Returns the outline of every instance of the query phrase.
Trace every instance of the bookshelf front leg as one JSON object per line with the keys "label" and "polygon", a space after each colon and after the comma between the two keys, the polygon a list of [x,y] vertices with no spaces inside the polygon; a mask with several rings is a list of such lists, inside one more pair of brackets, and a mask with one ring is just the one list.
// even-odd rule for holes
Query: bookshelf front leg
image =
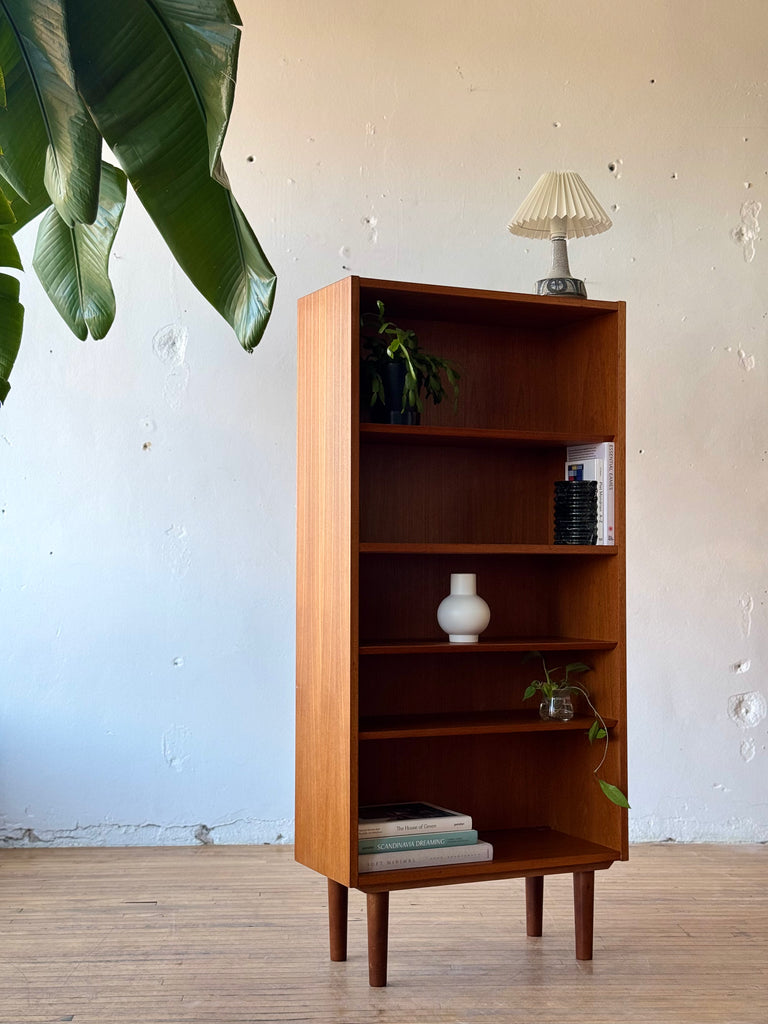
{"label": "bookshelf front leg", "polygon": [[574,886],[575,942],[576,948],[576,959],[581,960],[591,960],[593,956],[594,886],[594,870],[583,872],[574,872],[573,878]]}
{"label": "bookshelf front leg", "polygon": [[540,875],[525,878],[526,888],[526,914],[527,936],[532,937],[542,936],[543,926],[543,899],[544,877]]}
{"label": "bookshelf front leg", "polygon": [[330,955],[331,961],[345,961],[347,956],[348,889],[346,886],[340,884],[328,878],[328,896]]}
{"label": "bookshelf front leg", "polygon": [[369,964],[369,986],[374,987],[386,987],[387,979],[388,925],[389,892],[367,893],[368,960]]}

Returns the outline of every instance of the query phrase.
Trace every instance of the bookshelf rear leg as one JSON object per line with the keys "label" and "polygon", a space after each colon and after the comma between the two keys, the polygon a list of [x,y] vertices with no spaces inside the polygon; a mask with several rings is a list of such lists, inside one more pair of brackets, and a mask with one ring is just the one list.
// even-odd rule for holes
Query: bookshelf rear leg
{"label": "bookshelf rear leg", "polygon": [[576,956],[577,960],[591,960],[593,956],[594,886],[594,870],[583,872],[574,872],[573,878],[574,890],[575,934]]}
{"label": "bookshelf rear leg", "polygon": [[369,964],[369,986],[374,987],[384,987],[387,982],[388,922],[389,892],[367,893],[368,960]]}
{"label": "bookshelf rear leg", "polygon": [[346,886],[340,884],[329,878],[328,883],[328,896],[330,955],[331,961],[345,961],[347,957],[348,890]]}
{"label": "bookshelf rear leg", "polygon": [[531,937],[537,937],[542,935],[543,927],[543,900],[544,876],[536,876],[526,877],[526,915],[527,935]]}

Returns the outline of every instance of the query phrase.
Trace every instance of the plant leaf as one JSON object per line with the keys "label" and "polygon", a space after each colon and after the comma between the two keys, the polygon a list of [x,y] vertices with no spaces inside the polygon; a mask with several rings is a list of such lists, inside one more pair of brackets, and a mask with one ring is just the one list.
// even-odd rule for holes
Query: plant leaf
{"label": "plant leaf", "polygon": [[4,181],[3,189],[12,206],[16,219],[14,232],[50,205],[51,201],[44,184],[44,157],[48,141],[35,91],[4,10],[0,7],[0,65],[3,69],[6,89],[6,107],[0,107],[0,141],[4,150],[0,160],[0,175]]}
{"label": "plant leaf", "polygon": [[582,662],[573,662],[575,663],[570,663],[565,666],[565,673],[566,681],[571,672],[584,672],[591,671],[591,666],[588,665]]}
{"label": "plant leaf", "polygon": [[[28,79],[27,90],[32,90],[41,117],[46,140],[46,150],[38,150],[38,160],[45,151],[44,183],[48,192],[61,217],[68,223],[78,222],[91,223],[97,214],[101,139],[76,89],[66,30],[63,0],[0,0],[5,30],[10,32],[21,55]],[[16,138],[3,136],[5,156],[16,177],[10,180],[18,192],[27,197],[32,184],[26,177],[28,166],[16,160]]]}
{"label": "plant leaf", "polygon": [[122,171],[105,163],[102,170],[100,200],[96,219],[93,224],[66,224],[54,207],[46,214],[39,228],[33,261],[33,266],[55,307],[76,336],[85,341],[89,332],[95,340],[104,337],[112,324],[115,314],[115,298],[108,274],[108,259],[124,208],[126,195],[126,178]]}
{"label": "plant leaf", "polygon": [[600,724],[596,719],[592,724],[588,732],[588,739],[591,744],[598,738],[598,735],[601,730]]}
{"label": "plant leaf", "polygon": [[19,270],[23,270],[22,263],[18,251],[11,235],[8,230],[0,229],[0,266],[10,267]]}
{"label": "plant leaf", "polygon": [[229,187],[220,157],[221,150],[230,116],[234,94],[240,37],[239,27],[242,23],[234,3],[229,0],[208,0],[203,4],[189,0],[155,0],[156,15],[177,50],[205,119],[209,156],[209,171],[214,178]]}
{"label": "plant leaf", "polygon": [[[15,216],[11,206],[7,198],[0,188],[0,225],[6,230],[15,223]],[[0,265],[8,265],[4,264],[0,260]]]}
{"label": "plant leaf", "polygon": [[[10,390],[9,377],[19,349],[23,327],[23,307],[19,301],[19,280],[9,275],[0,273],[0,406],[4,403]],[[12,240],[8,237],[13,246]]]}
{"label": "plant leaf", "polygon": [[621,807],[629,809],[630,806],[625,795],[615,786],[603,780],[598,781],[603,792],[610,801]]}
{"label": "plant leaf", "polygon": [[537,691],[537,687],[531,683],[526,689],[524,694],[523,699],[526,700],[530,699]]}
{"label": "plant leaf", "polygon": [[228,188],[210,177],[206,122],[179,53],[157,20],[153,4],[145,0],[123,0],[118,4],[106,4],[99,0],[79,0],[70,4],[68,21],[74,62],[78,72],[78,84],[96,124],[128,176],[136,192],[182,269],[205,297],[232,326],[244,348],[249,351],[258,343],[266,326],[274,299],[275,275],[247,221]]}

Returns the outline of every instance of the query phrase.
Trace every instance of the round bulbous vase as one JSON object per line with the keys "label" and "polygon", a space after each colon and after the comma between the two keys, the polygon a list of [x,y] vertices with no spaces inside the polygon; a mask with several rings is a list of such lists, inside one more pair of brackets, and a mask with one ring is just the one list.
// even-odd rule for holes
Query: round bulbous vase
{"label": "round bulbous vase", "polygon": [[539,708],[540,719],[547,721],[570,721],[574,716],[574,709],[570,691],[566,689],[560,689],[554,691],[551,697],[542,699]]}
{"label": "round bulbous vase", "polygon": [[437,610],[437,618],[441,629],[448,633],[450,643],[476,643],[479,639],[479,634],[487,628],[490,620],[490,610],[486,602],[476,593],[476,573],[452,573],[450,579],[450,593],[440,604]]}

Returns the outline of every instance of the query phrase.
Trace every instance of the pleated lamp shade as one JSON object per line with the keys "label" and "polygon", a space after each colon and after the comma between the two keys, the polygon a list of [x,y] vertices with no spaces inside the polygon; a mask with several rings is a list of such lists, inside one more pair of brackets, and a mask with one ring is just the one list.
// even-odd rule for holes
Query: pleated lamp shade
{"label": "pleated lamp shade", "polygon": [[553,239],[553,264],[549,275],[537,283],[536,290],[538,294],[577,295],[586,298],[586,290],[582,281],[571,278],[565,239],[583,237],[604,232],[613,225],[610,219],[578,173],[571,171],[550,171],[543,174],[521,205],[508,225],[509,232],[529,238]]}
{"label": "pleated lamp shade", "polygon": [[530,238],[551,238],[554,230],[567,238],[594,235],[608,230],[613,223],[578,173],[571,171],[551,171],[543,174],[521,205],[508,225],[510,232]]}

